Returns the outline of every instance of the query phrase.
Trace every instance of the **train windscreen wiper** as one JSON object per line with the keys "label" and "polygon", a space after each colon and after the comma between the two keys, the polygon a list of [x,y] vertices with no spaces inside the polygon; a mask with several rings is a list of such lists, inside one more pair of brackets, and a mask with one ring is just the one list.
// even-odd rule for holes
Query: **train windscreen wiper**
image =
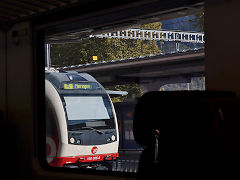
{"label": "train windscreen wiper", "polygon": [[82,127],[82,129],[93,130],[100,134],[103,134],[103,132],[92,127]]}

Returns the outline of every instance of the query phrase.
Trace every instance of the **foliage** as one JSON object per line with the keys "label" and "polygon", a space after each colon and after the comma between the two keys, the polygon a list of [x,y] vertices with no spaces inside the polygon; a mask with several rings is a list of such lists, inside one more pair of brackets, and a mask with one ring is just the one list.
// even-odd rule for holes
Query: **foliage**
{"label": "foliage", "polygon": [[155,23],[144,24],[139,26],[140,29],[148,29],[161,30],[162,28],[162,23],[160,22],[153,22]]}
{"label": "foliage", "polygon": [[115,85],[114,87],[110,87],[106,89],[118,91],[127,91],[128,93],[129,94],[125,96],[113,97],[112,100],[113,103],[120,102],[122,102],[127,99],[134,99],[139,96],[143,94],[142,90],[141,89],[138,84],[126,84],[122,85]]}
{"label": "foliage", "polygon": [[[51,46],[51,62],[53,66],[67,66],[72,65],[89,63],[94,62],[91,56],[97,56],[99,61],[105,61],[133,57],[152,54],[157,54],[161,52],[156,41],[152,40],[153,41],[134,40],[118,39],[100,38],[96,38],[95,37],[85,39],[80,43],[53,44]],[[149,29],[161,29],[161,22],[156,22],[158,23],[153,23],[140,26],[140,28]]]}
{"label": "foliage", "polygon": [[[110,39],[108,38],[89,38],[84,40],[80,43],[55,44],[51,44],[51,62],[53,67],[57,67],[75,65],[80,64],[93,63],[93,56],[98,56],[98,62],[132,57],[162,53],[156,41],[152,40],[151,41],[143,40]],[[130,98],[134,98],[141,95],[141,90],[138,84],[128,84],[124,85],[117,85],[111,88],[111,90],[127,91],[128,95],[126,96],[113,98],[113,102],[120,102],[126,99]],[[139,26],[139,28],[144,29],[161,29],[161,25],[160,21],[155,23],[152,23]]]}

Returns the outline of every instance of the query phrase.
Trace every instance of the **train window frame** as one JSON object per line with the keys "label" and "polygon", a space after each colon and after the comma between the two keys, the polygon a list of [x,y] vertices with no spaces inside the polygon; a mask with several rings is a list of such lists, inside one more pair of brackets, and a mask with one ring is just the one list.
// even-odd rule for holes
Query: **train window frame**
{"label": "train window frame", "polygon": [[[46,155],[45,148],[46,150],[45,134],[41,132],[45,132],[46,128],[46,124],[40,119],[45,119],[45,104],[44,100],[43,95],[45,91],[44,86],[42,86],[45,75],[44,74],[44,68],[42,68],[46,65],[44,64],[45,54],[44,43],[45,45],[45,37],[50,33],[48,32],[52,33],[52,29],[48,30],[48,26],[44,26],[40,28],[36,28],[36,30],[34,34],[34,46],[35,44],[34,53],[34,60],[35,58],[34,64],[35,62],[34,67],[37,67],[35,72],[35,76],[36,82],[38,82],[35,86],[35,95],[37,100],[36,113],[37,124],[36,126],[37,131],[36,138],[38,143],[37,143],[36,147],[37,147],[36,151],[38,158],[39,161],[42,167],[47,170],[53,171],[66,172],[70,172],[88,174],[90,173],[96,175],[105,175],[131,177],[136,177],[136,173],[127,172],[103,171],[94,170],[78,169],[70,169],[54,167],[49,166],[49,165],[46,161]],[[127,23],[128,25],[132,23],[131,21],[129,24]]]}
{"label": "train window frame", "polygon": [[[108,111],[110,110],[106,109],[110,107],[106,107],[106,104],[104,103],[109,103],[108,106],[111,106],[110,101],[108,102],[104,102],[106,101],[106,97],[103,97],[107,95],[95,94],[91,94],[93,95],[88,95],[89,98],[89,96],[92,97],[90,96],[95,97],[99,97],[103,98],[101,99],[103,102],[104,107],[105,105],[106,111],[106,112],[109,117],[108,119],[112,121],[113,121],[114,116],[112,110],[111,108],[109,113]],[[78,96],[79,98],[79,95],[74,95],[74,94],[72,95],[62,94],[62,100],[65,104],[66,103],[65,101],[65,97],[73,97]],[[115,128],[115,124],[111,125],[113,126],[107,125],[106,124],[103,126],[109,126],[109,127],[105,129],[110,129]],[[69,121],[69,118],[67,112],[66,106],[64,106],[64,108],[66,112],[66,120]],[[101,121],[104,119],[96,119],[96,123],[97,121]],[[81,97],[84,97],[84,95],[81,95]],[[88,127],[87,125],[86,123],[86,127]],[[91,122],[90,120],[89,123]],[[73,119],[72,121],[74,121]],[[94,120],[93,122],[95,122]],[[69,124],[68,125],[69,127]]]}

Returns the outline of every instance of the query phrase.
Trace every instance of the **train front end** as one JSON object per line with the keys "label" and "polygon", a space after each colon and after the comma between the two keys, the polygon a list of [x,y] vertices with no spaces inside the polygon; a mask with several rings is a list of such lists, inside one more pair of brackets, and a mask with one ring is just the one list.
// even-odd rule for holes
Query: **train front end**
{"label": "train front end", "polygon": [[46,154],[48,163],[52,166],[57,167],[89,167],[87,168],[98,167],[103,165],[109,168],[111,167],[111,163],[119,156],[118,152],[119,140],[117,121],[115,111],[113,105],[109,96],[102,85],[96,81],[93,77],[86,73],[68,72],[45,72],[46,114]]}

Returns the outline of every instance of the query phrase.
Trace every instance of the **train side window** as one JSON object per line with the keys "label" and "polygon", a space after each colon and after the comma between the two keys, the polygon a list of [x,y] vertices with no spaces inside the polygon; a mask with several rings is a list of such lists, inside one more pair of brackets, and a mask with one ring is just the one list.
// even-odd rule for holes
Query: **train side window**
{"label": "train side window", "polygon": [[46,96],[46,158],[50,166],[55,167],[107,170],[136,173],[140,156],[143,148],[135,142],[133,132],[133,123],[134,109],[138,98],[148,91],[205,90],[204,63],[204,49],[203,12],[173,19],[161,20],[136,25],[132,28],[104,31],[77,33],[72,32],[62,36],[54,35],[47,37],[46,42],[45,92]]}

